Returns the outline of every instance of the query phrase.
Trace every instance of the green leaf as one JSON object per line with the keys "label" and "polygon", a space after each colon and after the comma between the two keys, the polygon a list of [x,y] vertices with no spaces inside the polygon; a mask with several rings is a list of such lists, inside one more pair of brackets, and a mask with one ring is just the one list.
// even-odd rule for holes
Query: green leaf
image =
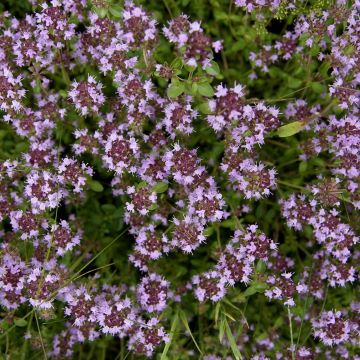
{"label": "green leaf", "polygon": [[168,88],[167,93],[169,97],[174,98],[175,98],[181,95],[185,90],[185,84],[181,82],[172,83],[174,82],[172,82]]}
{"label": "green leaf", "polygon": [[207,97],[211,97],[215,94],[214,93],[213,89],[209,83],[200,83],[199,82],[198,89],[199,94],[200,94]]}
{"label": "green leaf", "polygon": [[299,165],[299,170],[300,174],[304,174],[306,172],[308,165],[307,161],[301,161]]}
{"label": "green leaf", "polygon": [[68,85],[70,85],[70,79],[68,74],[64,67],[65,66],[61,66],[61,71],[64,82]]}
{"label": "green leaf", "polygon": [[116,207],[112,204],[102,204],[101,207],[104,212],[108,214],[112,214],[116,211]]}
{"label": "green leaf", "polygon": [[2,320],[0,323],[0,327],[4,330],[7,330],[10,326],[10,325],[6,320]]}
{"label": "green leaf", "polygon": [[317,46],[316,44],[312,46],[310,50],[310,55],[312,56],[316,56],[318,55],[320,50],[319,46]]}
{"label": "green leaf", "polygon": [[184,63],[184,68],[189,72],[194,72],[196,68],[196,67],[191,65],[185,64]]}
{"label": "green leaf", "polygon": [[284,321],[282,317],[278,317],[275,322],[274,324],[274,328],[276,328],[276,329],[281,327],[283,325]]}
{"label": "green leaf", "polygon": [[263,261],[259,260],[256,266],[256,268],[257,272],[262,273],[264,273],[266,269],[266,263]]}
{"label": "green leaf", "polygon": [[222,227],[229,228],[234,230],[236,226],[236,222],[234,218],[230,219],[228,219],[223,221],[221,224]]}
{"label": "green leaf", "polygon": [[193,335],[189,326],[185,313],[181,310],[179,312],[179,316],[185,327],[193,341],[197,349],[202,356],[203,354]]}
{"label": "green leaf", "polygon": [[310,84],[312,89],[315,93],[320,94],[326,91],[326,86],[323,84],[319,82],[311,82]]}
{"label": "green leaf", "polygon": [[25,327],[27,324],[27,320],[26,320],[22,318],[19,318],[14,320],[14,324],[18,327]]}
{"label": "green leaf", "polygon": [[244,295],[246,297],[248,297],[258,292],[257,291],[257,290],[255,286],[251,286],[249,287],[245,290]]}
{"label": "green leaf", "polygon": [[109,10],[111,14],[115,17],[116,17],[120,18],[122,15],[122,8],[119,6],[114,6],[110,7],[110,10]]}
{"label": "green leaf", "polygon": [[102,192],[104,189],[102,184],[98,181],[91,179],[89,181],[88,179],[88,184],[91,190],[95,191],[96,192]]}
{"label": "green leaf", "polygon": [[147,182],[143,181],[142,181],[136,185],[136,189],[139,190],[145,188],[147,186]]}
{"label": "green leaf", "polygon": [[154,203],[149,207],[149,211],[152,211],[157,209],[158,207],[159,206],[155,203]]}
{"label": "green leaf", "polygon": [[205,69],[206,73],[207,73],[212,76],[218,76],[220,73],[220,69],[218,65],[215,61],[211,61],[211,65],[206,67]]}
{"label": "green leaf", "polygon": [[103,8],[98,8],[96,11],[96,13],[100,16],[98,17],[103,18],[107,15],[108,11],[107,9]]}
{"label": "green leaf", "polygon": [[157,194],[164,193],[168,188],[168,183],[164,182],[159,182],[153,187],[152,192],[159,193]]}
{"label": "green leaf", "polygon": [[203,114],[207,115],[212,113],[212,112],[209,106],[208,102],[203,102],[205,103],[202,103],[198,106],[197,107],[198,110]]}
{"label": "green leaf", "polygon": [[245,298],[244,293],[240,293],[234,297],[233,300],[234,302],[239,303],[244,303],[246,300],[246,296]]}
{"label": "green leaf", "polygon": [[328,78],[329,75],[328,72],[331,66],[329,62],[324,61],[319,67],[319,72],[323,77]]}
{"label": "green leaf", "polygon": [[171,66],[174,69],[178,69],[179,71],[182,67],[183,66],[182,61],[180,58],[176,58],[172,61]]}
{"label": "green leaf", "polygon": [[233,335],[229,325],[225,317],[224,319],[225,325],[225,329],[228,340],[230,344],[231,349],[236,360],[238,360],[242,359],[242,357],[235,339]]}
{"label": "green leaf", "polygon": [[295,121],[295,122],[290,123],[283,126],[279,127],[277,131],[277,135],[280,137],[288,137],[293,135],[301,131],[304,126],[303,122],[299,121]]}
{"label": "green leaf", "polygon": [[198,83],[195,82],[191,84],[191,93],[194,97],[197,93],[198,91]]}
{"label": "green leaf", "polygon": [[36,93],[40,93],[41,91],[41,83],[39,79],[36,79],[36,84],[34,88],[34,92]]}
{"label": "green leaf", "polygon": [[213,226],[212,228],[211,226],[206,228],[205,228],[203,232],[203,235],[207,237],[212,235],[214,232]]}
{"label": "green leaf", "polygon": [[169,336],[170,338],[168,342],[166,344],[162,353],[160,360],[166,360],[167,358],[167,354],[171,345],[172,341],[173,340],[175,331],[178,325],[179,315],[178,317],[178,312],[176,312],[174,317],[172,323]]}
{"label": "green leaf", "polygon": [[106,16],[108,12],[108,10],[104,8],[102,8],[99,10],[99,14],[101,18],[107,17]]}
{"label": "green leaf", "polygon": [[285,77],[287,75],[279,68],[274,66],[269,69],[269,74],[271,78],[276,79],[281,79]]}
{"label": "green leaf", "polygon": [[296,89],[300,87],[302,83],[302,80],[291,77],[289,77],[288,80],[288,84],[289,88],[294,89]]}
{"label": "green leaf", "polygon": [[24,142],[20,142],[16,144],[15,147],[15,151],[18,152],[22,152],[26,151],[27,147],[28,149],[28,144]]}
{"label": "green leaf", "polygon": [[245,290],[244,295],[246,297],[248,297],[256,293],[263,293],[267,286],[265,283],[255,282],[250,286],[250,287]]}
{"label": "green leaf", "polygon": [[256,283],[254,284],[255,288],[257,291],[257,292],[261,293],[265,292],[263,291],[268,288],[268,285],[265,283],[263,283],[259,282],[261,283]]}

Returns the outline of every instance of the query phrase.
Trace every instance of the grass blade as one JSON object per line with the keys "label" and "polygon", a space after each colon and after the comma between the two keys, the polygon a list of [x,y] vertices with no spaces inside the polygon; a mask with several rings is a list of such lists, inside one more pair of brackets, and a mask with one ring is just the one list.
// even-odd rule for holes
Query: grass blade
{"label": "grass blade", "polygon": [[226,318],[225,316],[224,318],[225,328],[226,334],[230,344],[231,349],[236,360],[242,360],[242,357],[237,345],[234,337],[231,330]]}
{"label": "grass blade", "polygon": [[222,340],[224,336],[225,328],[225,318],[222,314],[221,317],[219,329],[219,340],[221,344],[222,342]]}
{"label": "grass blade", "polygon": [[172,322],[172,323],[170,331],[170,339],[169,341],[165,346],[161,356],[161,360],[163,360],[167,359],[167,354],[172,342],[176,328],[177,328],[178,324],[179,316],[177,311]]}
{"label": "grass blade", "polygon": [[233,321],[237,321],[233,318],[235,317],[233,317],[229,314],[227,312],[223,311],[223,314],[227,317],[231,319]]}
{"label": "grass blade", "polygon": [[203,355],[203,354],[193,335],[190,329],[186,316],[184,312],[180,310],[179,315],[180,318],[189,334],[193,341],[200,354]]}

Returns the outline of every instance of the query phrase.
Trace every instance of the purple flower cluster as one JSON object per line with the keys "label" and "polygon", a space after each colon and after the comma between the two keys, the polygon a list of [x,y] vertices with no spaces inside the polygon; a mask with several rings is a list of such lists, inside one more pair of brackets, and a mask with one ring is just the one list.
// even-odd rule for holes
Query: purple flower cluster
{"label": "purple flower cluster", "polygon": [[235,0],[235,5],[244,9],[249,12],[253,12],[253,11],[265,8],[269,8],[273,11],[275,11],[281,5],[281,1],[279,0]]}
{"label": "purple flower cluster", "polygon": [[201,23],[197,21],[191,23],[186,15],[180,15],[169,22],[168,27],[163,27],[164,34],[168,40],[176,46],[177,50],[181,53],[186,64],[195,68],[197,65],[201,65],[203,68],[207,67],[212,59],[212,49],[216,52],[220,51],[222,47],[221,41],[212,42],[210,38],[206,35],[201,27]]}
{"label": "purple flower cluster", "polygon": [[217,263],[212,270],[192,278],[191,284],[187,284],[189,289],[193,288],[196,297],[201,302],[209,299],[213,301],[218,301],[226,295],[226,286],[233,286],[239,282],[246,284],[250,282],[250,277],[254,270],[254,265],[255,261],[261,261],[268,263],[271,252],[277,249],[276,244],[259,231],[257,225],[251,225],[245,230],[237,230],[231,240],[227,245],[224,251],[219,257]]}
{"label": "purple flower cluster", "polygon": [[82,116],[87,115],[92,112],[97,115],[100,106],[104,103],[105,99],[104,95],[102,93],[102,83],[97,83],[93,76],[88,76],[87,81],[76,82],[76,81],[72,84],[71,89],[68,94],[71,101],[75,106],[76,110],[80,112]]}

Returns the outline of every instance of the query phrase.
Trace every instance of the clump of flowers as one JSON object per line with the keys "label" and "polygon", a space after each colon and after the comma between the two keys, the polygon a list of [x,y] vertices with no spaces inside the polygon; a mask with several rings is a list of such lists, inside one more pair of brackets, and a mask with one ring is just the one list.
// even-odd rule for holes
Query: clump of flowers
{"label": "clump of flowers", "polygon": [[349,340],[350,332],[351,330],[349,322],[343,318],[340,311],[328,311],[323,313],[322,313],[319,319],[314,319],[312,322],[315,337],[318,337],[325,344],[330,346],[340,344],[348,340]]}
{"label": "clump of flowers", "polygon": [[137,289],[137,294],[140,305],[150,313],[155,312],[161,312],[166,306],[167,290],[169,283],[159,275],[154,273],[152,273],[147,276],[143,277]]}
{"label": "clump of flowers", "polygon": [[73,102],[75,107],[83,116],[88,114],[91,112],[96,113],[99,111],[99,107],[104,103],[105,99],[102,93],[102,83],[97,83],[93,76],[89,76],[87,81],[75,82],[72,85],[71,91],[69,93],[69,99]]}

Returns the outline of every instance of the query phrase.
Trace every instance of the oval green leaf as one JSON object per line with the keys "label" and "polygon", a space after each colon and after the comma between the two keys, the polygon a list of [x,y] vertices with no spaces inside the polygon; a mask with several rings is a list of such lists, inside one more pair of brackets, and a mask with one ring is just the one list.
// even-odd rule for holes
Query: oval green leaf
{"label": "oval green leaf", "polygon": [[207,115],[212,113],[212,112],[209,106],[208,102],[203,102],[205,103],[201,103],[197,108],[201,113]]}
{"label": "oval green leaf", "polygon": [[26,320],[22,318],[19,318],[14,320],[14,324],[18,327],[25,327],[27,325],[27,321]]}
{"label": "oval green leaf", "polygon": [[213,61],[212,61],[210,66],[207,66],[205,69],[206,73],[212,76],[218,76],[220,73],[220,69],[217,63]]}
{"label": "oval green leaf", "polygon": [[104,189],[101,183],[98,181],[90,179],[89,181],[88,179],[88,182],[90,189],[96,192],[102,192]]}
{"label": "oval green leaf", "polygon": [[280,137],[288,137],[293,135],[299,132],[303,129],[304,125],[301,121],[296,121],[291,123],[290,123],[283,126],[279,127],[277,131],[277,135]]}
{"label": "oval green leaf", "polygon": [[156,193],[164,193],[168,188],[168,183],[164,182],[160,182],[158,183],[153,187],[152,191]]}
{"label": "oval green leaf", "polygon": [[214,91],[210,84],[208,83],[202,83],[198,85],[198,91],[202,96],[211,97],[214,95]]}
{"label": "oval green leaf", "polygon": [[179,82],[174,84],[172,83],[169,87],[167,91],[168,96],[171,98],[175,98],[181,95],[185,90],[185,86],[183,83]]}

